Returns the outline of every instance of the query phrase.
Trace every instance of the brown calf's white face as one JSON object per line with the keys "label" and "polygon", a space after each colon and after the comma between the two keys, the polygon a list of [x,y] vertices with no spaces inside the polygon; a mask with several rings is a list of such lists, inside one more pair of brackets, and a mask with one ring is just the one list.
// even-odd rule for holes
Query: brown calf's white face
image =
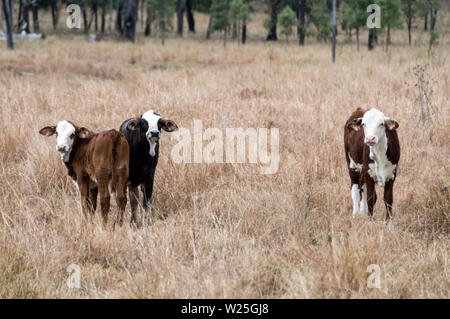
{"label": "brown calf's white face", "polygon": [[355,130],[359,130],[361,126],[364,130],[364,143],[370,146],[374,146],[378,144],[382,140],[384,141],[386,137],[386,129],[392,130],[397,128],[398,124],[396,120],[386,117],[383,113],[373,107],[372,109],[364,113],[364,117],[353,120],[350,126]]}
{"label": "brown calf's white face", "polygon": [[56,149],[61,155],[61,159],[65,162],[69,162],[70,153],[72,150],[73,145],[76,131],[75,127],[70,123],[64,120],[58,123],[56,127],[57,140]]}
{"label": "brown calf's white face", "polygon": [[57,126],[49,126],[45,127],[40,130],[40,134],[47,136],[53,136],[56,132],[57,141],[56,146],[56,150],[60,155],[62,161],[67,162],[69,161],[70,156],[76,136],[81,138],[85,138],[89,136],[90,132],[84,127],[76,129],[74,125],[64,119],[63,121],[58,122]]}

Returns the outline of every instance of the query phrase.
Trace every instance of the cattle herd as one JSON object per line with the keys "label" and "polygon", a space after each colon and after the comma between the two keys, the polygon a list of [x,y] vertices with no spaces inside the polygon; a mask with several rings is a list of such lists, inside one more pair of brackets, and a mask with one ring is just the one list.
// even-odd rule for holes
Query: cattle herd
{"label": "cattle herd", "polygon": [[[97,204],[97,195],[100,194],[100,203],[104,226],[107,225],[111,195],[115,195],[118,209],[117,219],[113,223],[122,226],[127,200],[126,195],[127,185],[131,209],[131,224],[138,225],[136,214],[140,187],[143,194],[142,205],[148,220],[152,197],[154,179],[159,153],[159,141],[162,129],[168,132],[176,131],[178,127],[173,121],[164,119],[151,109],[139,117],[128,119],[120,125],[120,132],[115,129],[94,133],[84,127],[80,127],[65,119],[54,126],[46,126],[38,132],[48,137],[56,134],[57,140],[56,150],[59,154],[81,195],[81,203],[83,214],[87,218],[89,213],[94,215]],[[391,218],[393,199],[393,187],[396,176],[400,154],[400,147],[396,130],[398,126],[397,121],[386,116],[377,109],[365,110],[358,108],[348,119],[344,128],[345,155],[351,181],[351,195],[353,203],[353,215],[372,215],[377,198],[374,184],[384,188],[384,202],[387,210],[386,219]]]}

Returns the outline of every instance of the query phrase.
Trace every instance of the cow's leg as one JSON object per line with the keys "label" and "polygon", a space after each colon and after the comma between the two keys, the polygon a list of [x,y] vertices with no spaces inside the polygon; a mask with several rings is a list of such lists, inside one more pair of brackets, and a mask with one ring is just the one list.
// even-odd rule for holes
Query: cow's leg
{"label": "cow's leg", "polygon": [[100,197],[101,210],[102,214],[104,228],[105,227],[107,226],[107,222],[108,216],[110,209],[110,195],[108,187],[109,182],[109,178],[107,177],[103,177],[99,178],[98,176],[97,181],[98,179],[98,185]]}
{"label": "cow's leg", "polygon": [[135,187],[130,184],[128,186],[129,199],[131,208],[131,215],[130,224],[133,224],[137,225],[137,215],[136,217],[138,204],[139,194],[138,187]]}
{"label": "cow's leg", "polygon": [[375,185],[372,179],[370,177],[365,179],[366,183],[367,194],[367,198],[368,210],[369,216],[373,216],[373,209],[375,205],[377,198],[375,187]]}
{"label": "cow's leg", "polygon": [[352,215],[356,215],[359,214],[359,208],[360,194],[360,190],[358,184],[352,184],[351,193],[353,204],[353,210]]}
{"label": "cow's leg", "polygon": [[363,184],[361,191],[362,197],[360,203],[360,211],[359,213],[363,215],[368,215],[368,211],[367,194],[367,188],[366,184]]}
{"label": "cow's leg", "polygon": [[117,178],[116,187],[116,201],[118,209],[118,215],[116,221],[118,221],[120,227],[122,227],[123,223],[123,217],[126,206],[127,200],[126,196],[127,184],[128,174],[125,169],[124,171],[120,171],[116,174]]}
{"label": "cow's leg", "polygon": [[152,196],[154,180],[154,169],[151,169],[149,177],[146,183],[144,183],[143,192],[143,205],[145,217],[146,222],[149,223],[151,218],[150,214],[152,201]]}
{"label": "cow's leg", "polygon": [[386,221],[390,221],[388,220],[390,219],[392,214],[393,194],[393,189],[394,181],[392,180],[385,184],[384,191],[384,201],[386,208]]}
{"label": "cow's leg", "polygon": [[95,212],[97,207],[97,201],[98,191],[98,187],[96,186],[89,189],[89,209],[93,216]]}
{"label": "cow's leg", "polygon": [[79,176],[78,178],[77,176],[78,186],[80,191],[81,199],[81,203],[83,215],[85,216],[86,220],[88,220],[88,216],[87,212],[89,211],[89,201],[88,197],[89,193],[89,183],[87,179],[81,176]]}

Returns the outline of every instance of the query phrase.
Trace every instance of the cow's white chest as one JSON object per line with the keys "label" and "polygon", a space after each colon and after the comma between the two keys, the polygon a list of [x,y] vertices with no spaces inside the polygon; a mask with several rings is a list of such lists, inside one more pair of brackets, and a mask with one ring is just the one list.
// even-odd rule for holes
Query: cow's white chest
{"label": "cow's white chest", "polygon": [[371,157],[374,161],[373,163],[369,163],[368,174],[374,181],[378,186],[383,187],[389,181],[394,178],[395,172],[397,165],[391,163],[387,158],[386,154],[377,154],[371,150]]}

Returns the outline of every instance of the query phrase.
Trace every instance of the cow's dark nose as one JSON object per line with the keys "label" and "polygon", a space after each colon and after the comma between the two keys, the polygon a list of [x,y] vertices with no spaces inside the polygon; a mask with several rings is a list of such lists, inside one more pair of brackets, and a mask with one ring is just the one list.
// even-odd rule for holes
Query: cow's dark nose
{"label": "cow's dark nose", "polygon": [[158,131],[151,131],[150,134],[151,132],[151,137],[159,137],[160,136],[160,132]]}
{"label": "cow's dark nose", "polygon": [[65,151],[65,146],[63,145],[58,145],[57,147],[57,151],[60,152],[65,152],[66,150]]}

